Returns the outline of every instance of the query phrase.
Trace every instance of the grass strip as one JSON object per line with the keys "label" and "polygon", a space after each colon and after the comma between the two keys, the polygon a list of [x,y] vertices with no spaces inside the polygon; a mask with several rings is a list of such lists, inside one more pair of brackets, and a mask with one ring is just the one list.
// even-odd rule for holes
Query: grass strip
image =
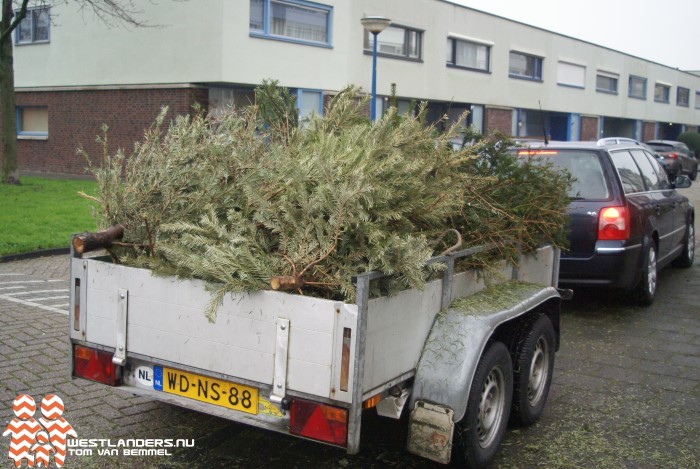
{"label": "grass strip", "polygon": [[82,191],[88,194],[96,194],[96,183],[90,180],[52,179],[33,177],[22,177],[22,186],[0,184],[0,256],[29,252],[36,250],[69,247],[71,235],[88,230],[94,231],[97,225],[92,215],[93,203],[79,196],[77,191]]}

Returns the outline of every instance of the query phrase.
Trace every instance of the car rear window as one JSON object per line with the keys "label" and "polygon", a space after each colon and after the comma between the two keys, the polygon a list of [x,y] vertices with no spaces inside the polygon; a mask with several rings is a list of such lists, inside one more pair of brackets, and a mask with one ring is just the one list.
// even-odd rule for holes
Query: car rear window
{"label": "car rear window", "polygon": [[539,151],[531,153],[532,156],[550,163],[556,168],[567,171],[575,178],[569,193],[570,197],[576,199],[609,199],[610,195],[610,191],[605,176],[599,155],[595,151],[577,150],[548,150],[544,151]]}
{"label": "car rear window", "polygon": [[648,144],[654,151],[661,152],[668,152],[673,151],[674,148],[673,145],[665,144],[659,144],[656,143],[652,144]]}

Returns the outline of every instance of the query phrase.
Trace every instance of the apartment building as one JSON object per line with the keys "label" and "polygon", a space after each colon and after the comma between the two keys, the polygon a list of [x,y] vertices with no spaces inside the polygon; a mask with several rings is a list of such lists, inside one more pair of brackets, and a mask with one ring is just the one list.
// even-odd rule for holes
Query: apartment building
{"label": "apartment building", "polygon": [[572,38],[441,0],[208,0],[138,2],[148,28],[110,27],[69,1],[52,3],[33,9],[16,32],[14,49],[20,167],[25,171],[81,174],[86,165],[77,148],[99,157],[102,151],[95,139],[107,124],[110,149],[130,152],[164,105],[172,115],[191,113],[195,103],[215,113],[254,101],[253,88],[265,79],[275,79],[296,93],[301,114],[322,113],[329,98],[350,83],[370,91],[373,37],[363,29],[361,17],[377,15],[391,18],[391,25],[377,36],[377,110],[380,114],[387,106],[392,84],[396,85],[400,112],[411,112],[410,102],[427,101],[431,120],[447,114],[453,121],[469,110],[466,124],[482,132],[497,130],[516,137],[540,137],[545,133],[557,140],[591,140],[614,135],[638,139],[673,138],[683,131],[697,131],[700,124],[700,76]]}

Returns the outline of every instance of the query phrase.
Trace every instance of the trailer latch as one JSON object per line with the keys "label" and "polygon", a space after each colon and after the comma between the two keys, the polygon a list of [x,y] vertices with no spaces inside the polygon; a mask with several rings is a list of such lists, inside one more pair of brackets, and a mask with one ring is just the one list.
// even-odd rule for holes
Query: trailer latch
{"label": "trailer latch", "polygon": [[115,352],[112,361],[115,365],[124,366],[126,363],[127,328],[128,308],[128,289],[118,289],[118,306],[116,318],[116,339]]}
{"label": "trailer latch", "polygon": [[286,383],[288,356],[289,332],[289,320],[285,318],[277,318],[277,324],[276,347],[274,368],[273,387],[269,400],[281,406],[286,394]]}

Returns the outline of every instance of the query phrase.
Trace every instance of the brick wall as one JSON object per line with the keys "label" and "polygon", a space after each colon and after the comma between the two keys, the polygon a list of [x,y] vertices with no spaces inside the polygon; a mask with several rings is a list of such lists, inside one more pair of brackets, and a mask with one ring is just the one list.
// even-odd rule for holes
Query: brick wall
{"label": "brick wall", "polygon": [[581,116],[581,130],[580,141],[598,141],[598,118],[590,116]]}
{"label": "brick wall", "polygon": [[487,107],[485,111],[485,126],[484,133],[487,134],[496,131],[500,132],[506,135],[512,135],[512,117],[513,109],[508,109]]}
{"label": "brick wall", "polygon": [[75,174],[84,174],[86,165],[85,158],[77,154],[77,149],[81,147],[97,162],[102,157],[102,147],[95,141],[104,123],[109,127],[108,137],[110,153],[115,153],[120,148],[129,154],[133,151],[134,142],[142,140],[145,129],[149,128],[164,105],[169,107],[168,120],[178,115],[192,113],[192,104],[199,103],[207,110],[208,92],[206,88],[176,88],[172,89],[106,90],[87,90],[24,92],[16,92],[17,106],[48,106],[49,131],[48,140],[18,140],[19,166],[21,171]]}

